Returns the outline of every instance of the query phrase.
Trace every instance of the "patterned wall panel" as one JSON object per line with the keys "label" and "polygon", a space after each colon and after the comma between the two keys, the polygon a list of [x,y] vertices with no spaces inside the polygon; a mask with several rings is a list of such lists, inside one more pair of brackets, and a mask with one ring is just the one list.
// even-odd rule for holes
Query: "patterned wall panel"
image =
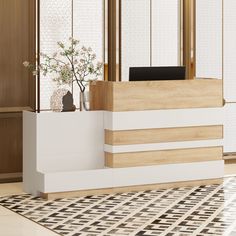
{"label": "patterned wall panel", "polygon": [[129,80],[129,67],[134,66],[150,66],[150,0],[122,0],[122,21],[121,25],[122,31],[122,59],[121,57],[122,63],[122,71],[121,73],[122,81],[126,81]]}
{"label": "patterned wall panel", "polygon": [[224,94],[226,101],[231,102],[236,102],[236,69],[235,71],[236,65],[236,30],[235,32],[236,26],[236,1],[234,0],[224,0]]}
{"label": "patterned wall panel", "polygon": [[199,77],[213,78],[217,78],[222,79],[222,0],[197,0],[196,3],[196,76]]}
{"label": "patterned wall panel", "polygon": [[[57,49],[57,41],[66,41],[71,36],[72,18],[72,0],[41,0],[40,3],[40,51],[47,54],[53,54]],[[50,76],[43,76],[41,73],[40,84],[40,101],[41,109],[50,109],[50,98],[53,92],[57,87]]]}
{"label": "patterned wall panel", "polygon": [[152,3],[152,66],[165,66],[172,65],[174,66],[179,65],[180,51],[180,0],[153,0]]}
{"label": "patterned wall panel", "polygon": [[224,106],[224,116],[225,114],[224,121],[224,152],[236,152],[236,141],[235,137],[236,131],[236,104],[234,103],[229,103]]}
{"label": "patterned wall panel", "polygon": [[[86,47],[91,47],[97,56],[97,60],[103,62],[104,60],[104,4],[104,0],[73,0],[73,36],[81,41],[79,42]],[[79,89],[76,83],[73,90],[74,92],[74,98],[77,108],[79,105]],[[102,75],[101,79],[104,77]]]}

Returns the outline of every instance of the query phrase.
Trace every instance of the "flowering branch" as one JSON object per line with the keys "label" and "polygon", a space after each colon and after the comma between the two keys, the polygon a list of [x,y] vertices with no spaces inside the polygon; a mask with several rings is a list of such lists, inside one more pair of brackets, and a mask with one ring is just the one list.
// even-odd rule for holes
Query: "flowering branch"
{"label": "flowering branch", "polygon": [[67,48],[63,42],[56,42],[59,48],[59,52],[54,53],[52,56],[48,56],[47,54],[41,53],[40,54],[43,59],[42,63],[36,67],[28,62],[26,61],[22,64],[26,67],[33,71],[33,75],[38,75],[41,71],[44,76],[50,74],[54,76],[53,81],[57,82],[58,85],[70,85],[74,82],[76,82],[81,92],[84,92],[87,84],[91,81],[97,80],[102,74],[103,63],[99,62],[96,62],[96,55],[89,46],[88,48],[79,45],[79,40],[69,38],[69,45]]}

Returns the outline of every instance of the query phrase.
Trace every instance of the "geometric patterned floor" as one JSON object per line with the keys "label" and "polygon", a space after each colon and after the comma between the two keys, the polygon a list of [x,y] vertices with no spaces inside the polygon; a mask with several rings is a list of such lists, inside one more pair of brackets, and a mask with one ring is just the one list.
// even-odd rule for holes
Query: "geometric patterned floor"
{"label": "geometric patterned floor", "polygon": [[219,235],[236,236],[236,177],[225,178],[223,185],[214,185],[195,187],[176,188],[174,189],[124,193],[120,194],[83,197],[66,199],[57,199],[53,201],[49,201],[27,195],[17,195],[0,198],[0,205],[9,209],[61,235],[72,236],[77,236],[118,235],[123,236],[127,235],[150,236],[156,235],[169,236],[191,236],[196,235],[201,236],[210,235],[214,236]]}

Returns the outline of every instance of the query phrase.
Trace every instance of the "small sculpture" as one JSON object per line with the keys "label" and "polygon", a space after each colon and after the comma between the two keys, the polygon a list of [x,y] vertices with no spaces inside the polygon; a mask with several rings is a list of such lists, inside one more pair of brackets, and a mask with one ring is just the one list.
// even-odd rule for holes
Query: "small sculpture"
{"label": "small sculpture", "polygon": [[75,111],[76,109],[75,105],[73,103],[73,97],[72,93],[68,90],[63,88],[64,89],[58,89],[54,91],[52,97],[51,95],[50,104],[50,108],[55,112],[62,112]]}
{"label": "small sculpture", "polygon": [[73,103],[73,96],[71,92],[69,90],[66,95],[63,96],[62,100],[63,108],[62,112],[73,111],[77,110],[76,109],[76,107]]}

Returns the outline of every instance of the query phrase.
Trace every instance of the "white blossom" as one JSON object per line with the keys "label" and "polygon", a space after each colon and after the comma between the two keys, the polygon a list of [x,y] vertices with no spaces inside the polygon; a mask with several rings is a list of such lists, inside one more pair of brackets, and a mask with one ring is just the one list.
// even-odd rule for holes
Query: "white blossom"
{"label": "white blossom", "polygon": [[41,71],[45,77],[49,73],[51,78],[59,85],[57,86],[66,85],[71,85],[75,81],[78,85],[82,93],[88,84],[88,82],[92,81],[97,80],[102,73],[103,63],[96,61],[96,55],[93,51],[91,47],[86,47],[80,44],[79,40],[69,37],[69,43],[57,42],[59,49],[58,51],[52,54],[52,56],[42,53],[40,53],[41,58],[42,57],[40,65],[37,66],[33,65],[26,61],[22,64],[26,67],[32,70],[33,75],[37,75]]}
{"label": "white blossom", "polygon": [[27,67],[31,64],[27,61],[24,61],[23,64],[26,68]]}

